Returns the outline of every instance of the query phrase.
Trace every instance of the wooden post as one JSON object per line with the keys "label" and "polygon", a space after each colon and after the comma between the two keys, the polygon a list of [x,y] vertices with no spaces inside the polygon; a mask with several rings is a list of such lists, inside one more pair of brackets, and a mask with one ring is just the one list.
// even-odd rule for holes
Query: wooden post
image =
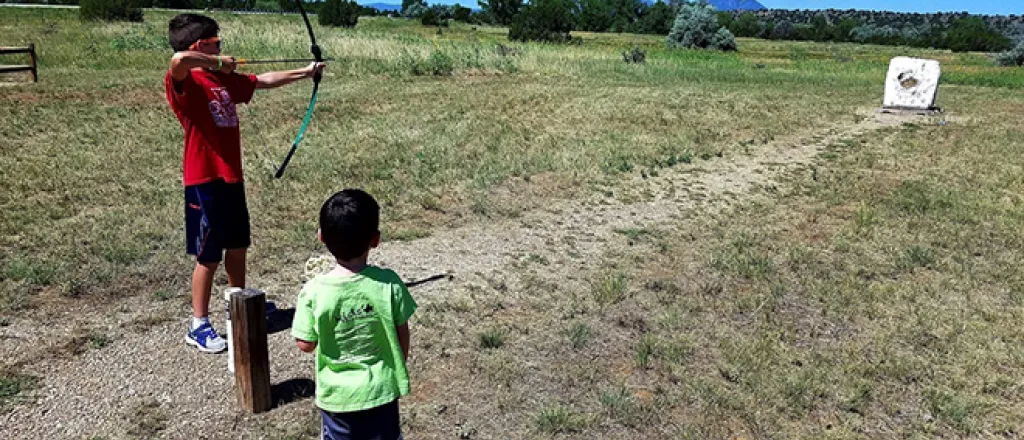
{"label": "wooden post", "polygon": [[31,64],[32,70],[31,70],[33,78],[33,82],[38,82],[37,63],[37,55],[36,55],[34,43],[30,43],[28,47],[31,59]]}
{"label": "wooden post", "polygon": [[272,404],[269,371],[269,362],[265,315],[265,293],[254,289],[245,289],[231,294],[230,312],[232,321],[232,339],[229,343],[234,344],[234,361],[236,384],[236,392],[240,405],[253,414],[269,410]]}

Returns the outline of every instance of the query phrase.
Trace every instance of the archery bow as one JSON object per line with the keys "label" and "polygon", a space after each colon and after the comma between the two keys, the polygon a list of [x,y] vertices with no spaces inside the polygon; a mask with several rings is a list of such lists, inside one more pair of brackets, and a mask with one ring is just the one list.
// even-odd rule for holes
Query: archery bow
{"label": "archery bow", "polygon": [[[316,101],[320,81],[322,76],[320,71],[315,71],[313,79],[314,86],[307,111],[299,130],[287,155],[275,174],[275,178],[281,178],[285,170],[302,139],[310,121]],[[310,51],[317,63],[323,62],[321,51],[316,42],[314,33],[307,15],[302,6],[302,0],[296,0],[296,4],[302,16],[310,38],[311,44]]]}

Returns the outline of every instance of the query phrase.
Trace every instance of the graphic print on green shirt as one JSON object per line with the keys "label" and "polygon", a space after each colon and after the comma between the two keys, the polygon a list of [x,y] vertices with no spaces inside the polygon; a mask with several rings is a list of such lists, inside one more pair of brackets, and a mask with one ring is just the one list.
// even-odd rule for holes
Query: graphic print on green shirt
{"label": "graphic print on green shirt", "polygon": [[396,328],[406,323],[418,307],[400,277],[393,271],[369,265],[358,273],[350,276],[320,275],[307,282],[299,293],[291,333],[295,338],[318,343],[316,350],[316,405],[322,409],[332,412],[351,412],[381,406],[409,393],[409,379]]}

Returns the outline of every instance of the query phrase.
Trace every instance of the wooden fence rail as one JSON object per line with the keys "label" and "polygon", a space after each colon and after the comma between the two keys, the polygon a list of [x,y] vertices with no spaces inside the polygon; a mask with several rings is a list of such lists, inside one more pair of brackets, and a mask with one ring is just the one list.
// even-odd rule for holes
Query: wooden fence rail
{"label": "wooden fence rail", "polygon": [[26,71],[31,71],[34,82],[38,82],[37,57],[34,44],[30,43],[27,47],[0,47],[0,55],[15,54],[26,53],[30,55],[31,63],[30,65],[0,65],[0,73],[4,73]]}

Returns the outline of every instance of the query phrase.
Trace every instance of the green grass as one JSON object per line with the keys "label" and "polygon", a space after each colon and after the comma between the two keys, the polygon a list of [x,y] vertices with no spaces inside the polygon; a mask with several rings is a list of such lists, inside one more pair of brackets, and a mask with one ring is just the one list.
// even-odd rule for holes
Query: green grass
{"label": "green grass", "polygon": [[[582,46],[509,44],[502,28],[455,25],[442,35],[408,20],[363,19],[355,29],[315,29],[325,55],[336,58],[326,74],[312,124],[284,179],[270,177],[295,134],[308,101],[309,84],[258,93],[252,104],[240,107],[249,203],[258,256],[249,263],[254,282],[296,287],[301,262],[323,248],[316,238],[316,210],[328,195],[346,186],[362,186],[381,200],[385,240],[413,241],[468,224],[493,224],[598,192],[626,199],[639,178],[687,175],[765,147],[789,148],[794,135],[820,135],[830,126],[849,126],[864,120],[858,111],[880,105],[885,70],[891,56],[914,54],[943,62],[942,117],[835,140],[813,164],[795,168],[752,198],[741,194],[721,212],[693,208],[666,224],[621,229],[605,255],[588,254],[586,267],[568,268],[554,249],[527,253],[502,276],[487,278],[471,291],[424,297],[417,320],[424,362],[417,361],[411,422],[423,438],[450,438],[450,424],[423,421],[433,404],[461,402],[481,437],[667,438],[1013,438],[1024,424],[1023,376],[1024,225],[1020,114],[1024,104],[1024,70],[992,68],[986,56],[901,48],[741,39],[738,54],[666,50],[660,36],[579,33]],[[65,10],[3,9],[0,38],[6,46],[35,42],[41,54],[40,84],[26,83],[23,75],[5,75],[0,101],[0,205],[0,326],[60,310],[89,307],[97,317],[135,295],[175,308],[192,267],[181,252],[180,129],[164,100],[161,82],[170,52],[163,46],[169,11],[147,11],[145,24],[83,24]],[[304,57],[309,43],[298,17],[217,14],[228,53],[249,58]],[[132,435],[157,436],[174,420],[154,401],[130,409]],[[6,374],[0,377],[0,405],[18,404],[36,379]],[[94,330],[55,348],[73,355],[114,342]],[[626,65],[618,53],[636,45],[648,51],[646,65]],[[157,313],[136,323],[143,329],[166,319]],[[300,438],[316,433],[302,429],[277,436]],[[704,190],[687,188],[693,200],[708,198]]]}

